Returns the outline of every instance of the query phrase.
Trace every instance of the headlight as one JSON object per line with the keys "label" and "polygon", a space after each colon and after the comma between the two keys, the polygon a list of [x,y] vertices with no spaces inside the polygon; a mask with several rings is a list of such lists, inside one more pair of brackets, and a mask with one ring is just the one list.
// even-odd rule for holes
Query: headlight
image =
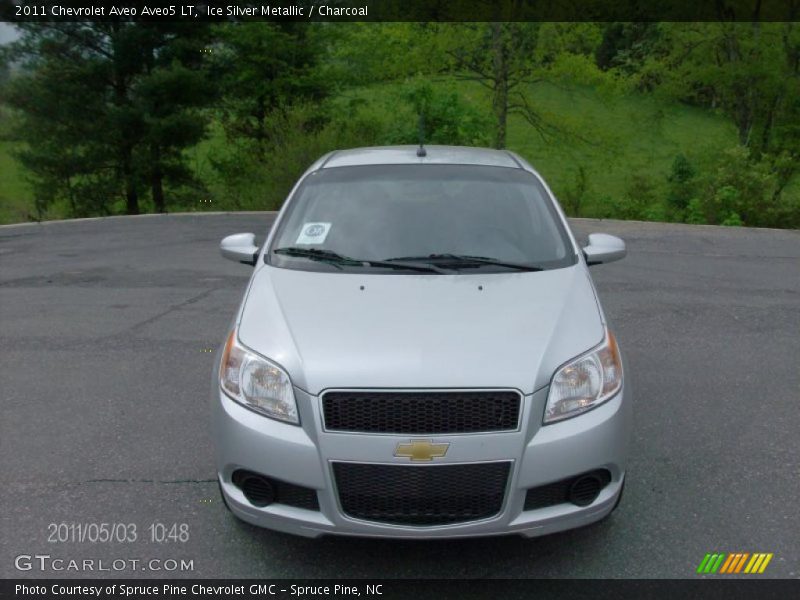
{"label": "headlight", "polygon": [[227,340],[221,362],[220,371],[220,385],[223,391],[234,400],[253,410],[277,420],[299,424],[299,419],[291,382],[289,377],[283,369],[239,344],[236,339],[236,330],[234,329]]}
{"label": "headlight", "polygon": [[613,397],[621,388],[623,379],[621,362],[615,336],[607,329],[604,341],[597,347],[584,354],[577,357],[557,370],[551,382],[545,410],[544,423],[551,423],[576,416],[598,406]]}

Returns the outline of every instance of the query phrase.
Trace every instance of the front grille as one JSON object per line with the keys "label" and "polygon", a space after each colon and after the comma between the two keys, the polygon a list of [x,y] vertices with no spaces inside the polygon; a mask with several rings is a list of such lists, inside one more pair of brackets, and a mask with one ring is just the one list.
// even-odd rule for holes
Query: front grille
{"label": "front grille", "polygon": [[333,391],[323,394],[323,409],[325,428],[330,431],[400,434],[445,434],[504,431],[517,429],[520,409],[520,394],[512,391],[405,392]]}
{"label": "front grille", "polygon": [[341,507],[346,515],[358,519],[393,524],[426,526],[452,524],[489,518],[501,511],[511,464],[507,462],[468,464],[409,466],[334,462],[333,469]]}

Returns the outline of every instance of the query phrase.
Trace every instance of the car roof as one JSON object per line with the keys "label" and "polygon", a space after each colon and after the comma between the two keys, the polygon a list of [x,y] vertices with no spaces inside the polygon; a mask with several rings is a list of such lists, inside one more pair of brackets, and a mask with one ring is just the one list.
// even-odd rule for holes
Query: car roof
{"label": "car roof", "polygon": [[515,168],[524,168],[514,155],[507,151],[484,148],[457,146],[425,145],[426,156],[422,157],[416,155],[419,146],[413,145],[397,146],[368,147],[334,151],[324,158],[318,168],[328,168],[352,166],[398,164],[450,164],[495,166]]}

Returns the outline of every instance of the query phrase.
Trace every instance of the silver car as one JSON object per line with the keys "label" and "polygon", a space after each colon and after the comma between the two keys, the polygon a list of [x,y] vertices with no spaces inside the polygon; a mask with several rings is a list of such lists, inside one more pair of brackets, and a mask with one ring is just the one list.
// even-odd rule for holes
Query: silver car
{"label": "silver car", "polygon": [[617,343],[601,307],[587,267],[623,258],[626,251],[622,240],[605,234],[590,234],[589,244],[581,249],[548,185],[525,160],[511,152],[476,148],[399,146],[335,151],[316,161],[297,182],[261,248],[251,232],[228,236],[220,244],[223,256],[255,267],[221,354],[212,385],[212,415],[219,483],[225,503],[238,518],[259,526],[310,537],[328,534],[404,538],[449,538],[517,533],[535,537],[604,519],[616,506],[622,494],[631,417],[631,395]]}

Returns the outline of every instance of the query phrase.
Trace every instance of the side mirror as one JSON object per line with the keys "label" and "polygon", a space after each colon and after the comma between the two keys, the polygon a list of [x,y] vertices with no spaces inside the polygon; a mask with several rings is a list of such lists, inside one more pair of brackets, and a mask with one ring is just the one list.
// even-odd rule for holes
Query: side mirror
{"label": "side mirror", "polygon": [[619,260],[626,256],[626,246],[624,241],[618,237],[602,233],[593,233],[588,236],[589,244],[583,248],[584,255],[588,266],[599,264],[607,263]]}
{"label": "side mirror", "polygon": [[223,257],[236,262],[251,265],[255,265],[257,261],[260,249],[255,242],[255,235],[252,233],[240,233],[225,237],[220,244],[220,251]]}

